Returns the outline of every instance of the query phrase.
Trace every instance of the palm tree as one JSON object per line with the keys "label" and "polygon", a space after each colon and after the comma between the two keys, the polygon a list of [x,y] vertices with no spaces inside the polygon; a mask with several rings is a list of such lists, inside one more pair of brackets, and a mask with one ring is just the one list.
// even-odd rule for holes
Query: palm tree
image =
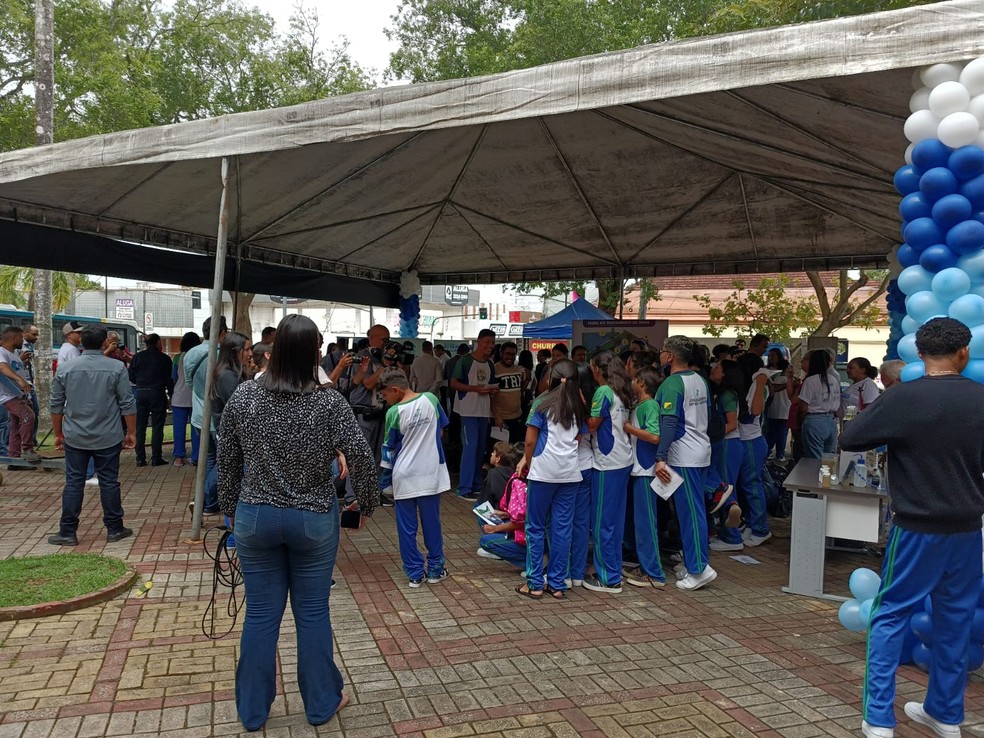
{"label": "palm tree", "polygon": [[[0,303],[10,304],[21,309],[34,310],[34,270],[28,267],[9,266],[0,266]],[[55,312],[61,312],[69,305],[77,292],[92,289],[99,289],[100,285],[92,280],[86,275],[61,272],[52,272],[52,307]]]}

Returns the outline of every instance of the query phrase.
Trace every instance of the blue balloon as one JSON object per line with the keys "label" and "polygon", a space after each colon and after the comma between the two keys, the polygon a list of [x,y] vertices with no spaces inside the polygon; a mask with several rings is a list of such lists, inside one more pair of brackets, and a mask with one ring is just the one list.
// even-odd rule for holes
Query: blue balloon
{"label": "blue balloon", "polygon": [[919,264],[918,263],[919,252],[918,252],[906,243],[902,243],[897,252],[897,258],[900,265],[905,268]]}
{"label": "blue balloon", "polygon": [[917,265],[905,268],[899,275],[897,282],[899,288],[904,295],[911,295],[921,291],[930,290],[934,279],[934,274],[921,266]]}
{"label": "blue balloon", "polygon": [[940,270],[932,279],[932,292],[943,301],[949,302],[968,293],[971,286],[971,279],[963,270],[956,267]]}
{"label": "blue balloon", "polygon": [[972,217],[973,209],[968,199],[959,194],[952,194],[944,197],[935,202],[931,211],[933,219],[944,229],[948,229]]}
{"label": "blue balloon", "polygon": [[919,252],[932,245],[943,242],[945,236],[944,232],[936,222],[931,218],[918,218],[910,223],[905,229],[904,236],[906,242],[914,249]]}
{"label": "blue balloon", "polygon": [[907,314],[920,325],[934,317],[944,317],[948,315],[948,306],[930,291],[926,290],[918,292],[907,297],[906,302]]}
{"label": "blue balloon", "polygon": [[920,265],[927,270],[935,273],[955,266],[957,262],[957,256],[950,248],[943,244],[938,244],[927,247],[920,255]]}
{"label": "blue balloon", "polygon": [[863,624],[867,627],[870,623],[873,604],[873,599],[867,599],[860,603],[859,612],[860,618]]}
{"label": "blue balloon", "polygon": [[930,668],[931,659],[932,655],[930,650],[924,643],[918,643],[913,647],[912,656],[913,661],[921,670],[928,672]]}
{"label": "blue balloon", "polygon": [[[961,180],[968,180],[984,173],[984,150],[973,144],[956,149],[949,157],[947,167]],[[915,150],[914,146],[913,155]]]}
{"label": "blue balloon", "polygon": [[897,344],[897,351],[899,358],[909,363],[919,361],[918,352],[916,346],[916,338],[915,333],[910,333],[902,337]]}
{"label": "blue balloon", "polygon": [[982,585],[978,600],[978,606],[984,606],[984,581],[982,581]]}
{"label": "blue balloon", "polygon": [[881,585],[881,579],[877,573],[867,568],[859,568],[853,571],[849,580],[849,587],[852,594],[859,600],[864,600],[873,599],[877,594]]}
{"label": "blue balloon", "polygon": [[920,180],[920,173],[911,165],[904,165],[897,170],[893,179],[895,188],[900,194],[904,196],[919,190]]}
{"label": "blue balloon", "polygon": [[901,326],[902,332],[906,335],[915,334],[919,327],[919,324],[910,316],[906,315],[901,322]]}
{"label": "blue balloon", "polygon": [[984,280],[984,251],[978,251],[960,256],[956,266],[966,272],[973,282]]}
{"label": "blue balloon", "polygon": [[919,189],[926,195],[929,200],[934,202],[948,195],[958,192],[960,184],[955,175],[947,167],[936,167],[926,171],[920,178]]}
{"label": "blue balloon", "polygon": [[909,363],[902,369],[900,375],[901,381],[906,382],[918,379],[925,375],[925,364],[921,361]]}
{"label": "blue balloon", "polygon": [[843,627],[851,631],[859,632],[865,630],[865,624],[861,621],[860,612],[860,602],[856,599],[849,599],[840,606],[838,613],[838,618]]}
{"label": "blue balloon", "polygon": [[950,317],[960,321],[970,328],[980,325],[984,322],[984,297],[972,294],[968,294],[954,300],[949,306],[947,313]]}
{"label": "blue balloon", "polygon": [[911,160],[914,167],[923,171],[938,167],[948,167],[950,158],[953,150],[938,139],[927,139],[915,144],[911,153]]}
{"label": "blue balloon", "polygon": [[949,248],[958,255],[968,254],[980,250],[984,243],[984,224],[974,219],[967,219],[952,226],[946,236],[946,242]]}
{"label": "blue balloon", "polygon": [[923,604],[923,610],[930,615],[932,615],[933,611],[932,599],[931,595],[927,595],[924,599]]}
{"label": "blue balloon", "polygon": [[976,211],[984,210],[984,173],[962,183],[959,190],[961,194],[969,200]]}
{"label": "blue balloon", "polygon": [[921,217],[931,217],[933,204],[925,197],[922,192],[918,191],[909,194],[902,198],[900,202],[899,209],[900,214],[904,220],[911,221]]}
{"label": "blue balloon", "polygon": [[964,377],[979,383],[984,384],[984,360],[978,359],[971,359],[965,369],[961,373]]}
{"label": "blue balloon", "polygon": [[979,325],[971,328],[971,340],[969,346],[970,356],[971,360],[979,359],[984,359],[984,325]]}
{"label": "blue balloon", "polygon": [[924,645],[933,645],[934,636],[932,617],[926,612],[914,613],[910,621],[910,626],[912,631],[920,640]]}
{"label": "blue balloon", "polygon": [[911,628],[904,629],[903,642],[900,658],[900,664],[909,664],[913,663],[912,653],[915,647],[919,642],[917,637],[912,633]]}

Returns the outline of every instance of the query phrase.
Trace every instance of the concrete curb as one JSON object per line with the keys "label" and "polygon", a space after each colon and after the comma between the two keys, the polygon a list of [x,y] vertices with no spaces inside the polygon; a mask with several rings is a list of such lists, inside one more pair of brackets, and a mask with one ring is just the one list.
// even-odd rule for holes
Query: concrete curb
{"label": "concrete curb", "polygon": [[82,595],[68,600],[42,603],[36,605],[0,608],[0,622],[57,615],[81,609],[113,599],[119,594],[131,588],[138,577],[138,572],[133,566],[127,565],[125,574],[115,582],[100,590]]}

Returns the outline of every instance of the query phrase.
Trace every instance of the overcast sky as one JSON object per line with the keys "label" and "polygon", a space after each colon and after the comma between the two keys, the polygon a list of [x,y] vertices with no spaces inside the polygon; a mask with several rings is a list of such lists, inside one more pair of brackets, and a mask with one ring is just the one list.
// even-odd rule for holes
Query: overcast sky
{"label": "overcast sky", "polygon": [[[397,48],[386,38],[383,29],[391,24],[390,17],[395,14],[400,4],[400,0],[358,0],[351,2],[344,0],[304,0],[304,7],[316,10],[320,21],[320,34],[322,43],[326,45],[343,35],[350,40],[350,56],[362,66],[375,69],[377,82],[382,83],[382,73],[389,62],[389,55]],[[254,5],[274,18],[282,32],[287,32],[289,18],[297,4],[286,0],[245,0],[249,4]]]}

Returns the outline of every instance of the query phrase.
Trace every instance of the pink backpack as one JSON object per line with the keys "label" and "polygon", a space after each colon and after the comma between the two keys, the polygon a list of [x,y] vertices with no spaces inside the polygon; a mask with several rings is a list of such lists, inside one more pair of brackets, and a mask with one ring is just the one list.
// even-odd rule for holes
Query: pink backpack
{"label": "pink backpack", "polygon": [[[527,484],[519,475],[513,474],[507,482],[503,496],[500,501],[500,509],[508,513],[511,521],[521,524],[525,523],[527,503]],[[516,544],[526,545],[525,527],[521,527],[512,532]]]}

